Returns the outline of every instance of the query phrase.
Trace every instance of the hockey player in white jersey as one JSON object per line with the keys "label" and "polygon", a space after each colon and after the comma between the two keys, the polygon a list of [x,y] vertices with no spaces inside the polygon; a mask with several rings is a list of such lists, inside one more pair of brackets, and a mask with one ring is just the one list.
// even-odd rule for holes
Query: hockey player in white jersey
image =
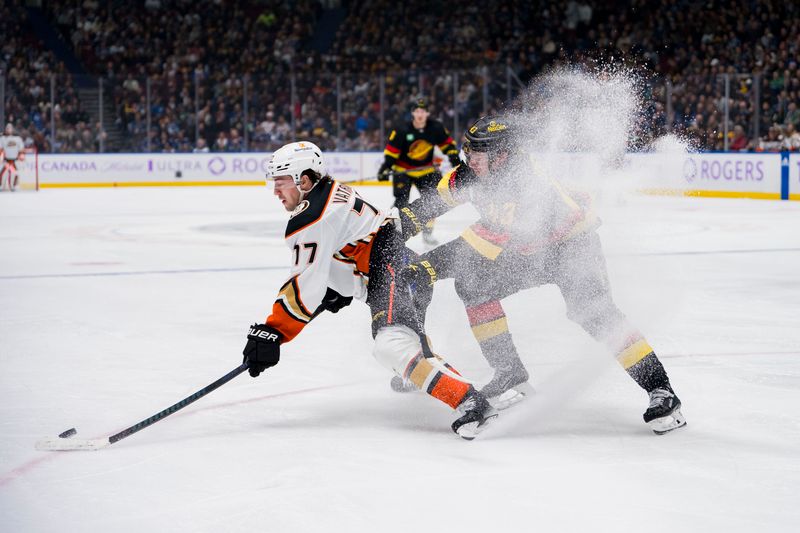
{"label": "hockey player in white jersey", "polygon": [[0,187],[1,189],[7,180],[9,190],[15,190],[19,180],[16,162],[24,160],[24,142],[21,137],[14,135],[14,130],[12,124],[6,124],[3,136],[0,136],[0,162],[2,162],[2,168],[0,168]]}
{"label": "hockey player in white jersey", "polygon": [[320,312],[326,310],[336,312],[356,298],[365,298],[371,309],[374,343],[373,354],[377,361],[403,379],[456,410],[460,416],[452,424],[452,430],[465,439],[473,439],[496,414],[483,395],[447,364],[438,364],[429,347],[424,332],[424,318],[417,309],[409,284],[399,274],[410,259],[416,259],[416,254],[406,247],[390,216],[366,202],[351,188],[325,175],[321,149],[309,142],[296,142],[284,146],[275,152],[268,166],[268,179],[274,182],[276,195],[290,215],[285,234],[287,244],[291,252],[291,269],[288,279],[282,286],[265,322],[250,327],[243,359],[249,363],[249,373],[254,377],[279,362],[281,345],[290,341]]}

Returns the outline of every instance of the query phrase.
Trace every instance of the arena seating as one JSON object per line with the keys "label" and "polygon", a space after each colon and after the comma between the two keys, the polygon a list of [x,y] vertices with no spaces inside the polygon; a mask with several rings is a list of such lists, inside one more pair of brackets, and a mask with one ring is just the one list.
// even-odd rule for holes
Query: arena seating
{"label": "arena seating", "polygon": [[[0,25],[7,38],[1,51],[6,91],[5,115],[41,150],[72,152],[95,150],[113,133],[105,149],[124,151],[230,151],[274,149],[293,135],[312,139],[328,150],[381,150],[390,127],[407,118],[408,102],[422,94],[430,99],[434,116],[453,129],[484,113],[502,110],[527,82],[547,68],[566,63],[625,66],[642,79],[645,102],[640,140],[668,130],[687,136],[701,150],[797,150],[800,146],[800,74],[796,60],[800,51],[800,5],[774,0],[693,1],[685,0],[635,0],[624,7],[594,0],[506,1],[487,11],[485,2],[468,1],[452,4],[410,1],[343,2],[344,16],[327,49],[320,50],[313,40],[329,12],[316,2],[175,0],[44,3],[43,12],[89,76],[102,77],[110,111],[101,125],[88,115],[76,89],[75,76],[33,35],[21,0],[4,3]],[[51,106],[56,125],[55,146],[50,146]],[[50,101],[50,77],[55,77],[55,106]],[[726,143],[724,120],[726,109],[729,117]]]}

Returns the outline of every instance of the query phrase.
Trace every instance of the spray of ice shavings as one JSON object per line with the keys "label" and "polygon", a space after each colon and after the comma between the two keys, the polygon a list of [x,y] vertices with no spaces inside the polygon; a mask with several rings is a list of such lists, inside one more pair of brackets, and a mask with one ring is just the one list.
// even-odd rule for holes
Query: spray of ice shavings
{"label": "spray of ice shavings", "polygon": [[683,156],[687,154],[697,152],[697,150],[690,140],[683,136],[676,134],[666,134],[655,139],[650,145],[651,151],[655,153],[676,156]]}
{"label": "spray of ice shavings", "polygon": [[630,139],[634,135],[641,106],[636,76],[623,69],[611,69],[592,71],[577,67],[562,67],[536,78],[503,115],[514,131],[512,146],[514,156],[501,172],[514,179],[496,179],[497,186],[487,192],[500,200],[509,195],[501,187],[511,187],[515,193],[516,211],[508,216],[512,223],[512,233],[530,241],[545,242],[558,228],[573,207],[565,198],[564,189],[580,189],[592,196],[600,186],[603,177],[623,164]]}
{"label": "spray of ice shavings", "polygon": [[654,191],[669,192],[670,176],[683,176],[685,171],[684,166],[689,155],[698,152],[692,141],[682,133],[671,133],[655,137],[638,153],[628,154],[624,164],[610,172],[602,182],[602,187],[601,191],[605,199],[616,199],[617,203],[623,198],[631,199],[631,194],[635,194],[645,191]]}
{"label": "spray of ice shavings", "polygon": [[510,236],[502,247],[506,257],[520,250],[526,257],[501,262],[504,266],[498,269],[484,268],[487,263],[473,252],[458,260],[462,263],[475,262],[474,268],[465,269],[476,277],[465,281],[467,287],[478,287],[491,296],[501,298],[543,282],[528,279],[531,269],[523,266],[535,263],[539,274],[552,274],[563,266],[554,246],[548,246],[564,237],[558,233],[569,231],[568,225],[581,216],[582,206],[575,202],[569,189],[587,189],[586,185],[595,186],[601,172],[614,167],[624,157],[630,134],[634,126],[639,105],[635,79],[623,71],[606,71],[592,72],[576,67],[558,69],[537,78],[502,116],[515,134],[509,146],[511,157],[505,163],[500,155],[493,163],[494,174],[481,179],[480,190],[473,198],[485,224],[492,230]]}
{"label": "spray of ice shavings", "polygon": [[576,67],[562,67],[535,79],[513,105],[511,116],[517,127],[521,147],[546,158],[558,154],[595,154],[605,166],[612,164],[624,154],[635,128],[638,114],[641,108],[637,77],[625,69],[609,69],[592,72]]}
{"label": "spray of ice shavings", "polygon": [[[605,295],[596,283],[585,283],[590,278],[607,280],[603,271],[607,262],[616,304],[623,310],[638,308],[630,302],[653,302],[641,296],[648,284],[637,281],[643,271],[652,280],[658,267],[649,262],[644,270],[638,262],[603,260],[595,238],[569,240],[559,231],[573,223],[592,219],[590,213],[599,213],[606,222],[602,246],[607,252],[610,236],[626,254],[628,245],[617,233],[640,227],[648,213],[631,211],[613,197],[621,178],[641,179],[641,173],[632,166],[626,153],[630,147],[677,155],[688,146],[678,137],[666,137],[649,144],[653,129],[648,131],[646,91],[640,91],[640,78],[623,69],[589,70],[571,67],[555,70],[536,79],[503,116],[516,134],[510,147],[514,156],[492,176],[481,178],[479,191],[471,198],[481,213],[482,222],[508,237],[495,261],[485,259],[471,250],[455,262],[467,266],[457,278],[454,287],[463,301],[501,299],[507,310],[514,342],[499,336],[483,347],[492,368],[514,367],[514,351],[518,353],[539,391],[535,404],[551,406],[553,412],[596,380],[600,370],[617,366],[609,355],[615,350],[604,343],[618,327],[598,324],[605,318],[613,319],[620,312],[607,308]],[[574,355],[577,361],[555,377],[543,377],[537,364],[553,352]],[[528,288],[557,282],[560,290]],[[635,318],[634,329],[650,317],[649,312]],[[567,316],[592,334],[580,334],[580,329],[567,320]],[[606,195],[605,209],[598,209],[598,197]],[[540,421],[544,413],[538,410],[530,416]],[[562,246],[552,244],[559,241],[573,244]],[[543,344],[541,336],[553,345]],[[621,270],[623,279],[615,278]]]}
{"label": "spray of ice shavings", "polygon": [[[631,140],[637,138],[643,108],[637,77],[623,70],[590,71],[578,68],[561,68],[537,78],[504,115],[514,133],[511,160],[487,180],[482,180],[485,197],[476,200],[483,203],[482,215],[493,227],[510,234],[494,267],[485,267],[486,261],[478,259],[465,286],[477,287],[491,297],[502,298],[533,287],[558,281],[562,301],[569,301],[568,316],[591,331],[599,343],[592,343],[600,353],[606,351],[603,341],[615,327],[598,326],[598,313],[605,313],[606,298],[597,296],[604,284],[603,261],[597,259],[601,253],[594,239],[569,239],[573,228],[580,226],[585,232],[593,226],[588,196],[602,185],[604,179],[624,166],[626,152]],[[554,335],[560,339],[558,344],[576,342],[569,336],[577,330],[564,319]],[[523,360],[537,353],[537,347],[523,344],[516,347]],[[545,313],[558,312],[564,304],[551,302]],[[535,300],[531,300],[529,320],[537,321]],[[573,346],[565,350],[575,349],[586,355],[586,347]],[[513,347],[506,346],[501,351],[508,355],[513,354]],[[609,321],[619,312],[609,306]],[[585,379],[594,379],[594,371],[589,371]],[[588,278],[600,280],[596,283],[587,283]],[[569,246],[556,245],[563,242],[572,242]],[[529,298],[542,298],[539,292]],[[496,369],[504,364],[492,362]],[[588,335],[578,337],[588,342]],[[524,339],[524,330],[518,339]]]}

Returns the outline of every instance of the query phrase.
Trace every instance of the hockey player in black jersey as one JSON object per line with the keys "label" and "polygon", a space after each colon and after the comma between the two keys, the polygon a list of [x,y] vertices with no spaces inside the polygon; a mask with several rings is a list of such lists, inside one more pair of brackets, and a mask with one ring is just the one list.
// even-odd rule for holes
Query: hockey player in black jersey
{"label": "hockey player in black jersey", "polygon": [[[434,195],[439,174],[433,163],[434,149],[437,145],[453,167],[459,164],[458,150],[451,135],[442,123],[429,118],[427,101],[421,98],[414,101],[411,108],[412,120],[401,127],[393,130],[390,134],[384,152],[385,160],[378,172],[378,180],[384,181],[393,176],[393,191],[396,207],[401,208],[409,204],[411,184],[416,185],[421,196]],[[433,245],[437,244],[432,235],[432,220],[423,228],[423,238],[426,244]]]}
{"label": "hockey player in black jersey", "polygon": [[515,148],[511,124],[500,117],[486,117],[477,121],[468,129],[464,146],[467,161],[442,178],[437,187],[438,194],[423,197],[400,210],[404,238],[416,234],[426,222],[463,203],[471,202],[477,209],[481,217],[457,238],[423,255],[426,267],[412,266],[404,273],[419,285],[431,285],[437,279],[454,278],[457,293],[464,303],[473,333],[485,357],[494,370],[494,377],[481,391],[501,409],[522,399],[528,389],[528,373],[514,345],[500,300],[523,289],[548,284],[557,284],[565,300],[568,317],[609,348],[632,379],[649,394],[651,400],[643,418],[658,435],[685,425],[680,402],[673,390],[663,366],[650,345],[613,302],[600,240],[595,230],[599,225],[584,196],[568,190],[532,165],[528,156]]}

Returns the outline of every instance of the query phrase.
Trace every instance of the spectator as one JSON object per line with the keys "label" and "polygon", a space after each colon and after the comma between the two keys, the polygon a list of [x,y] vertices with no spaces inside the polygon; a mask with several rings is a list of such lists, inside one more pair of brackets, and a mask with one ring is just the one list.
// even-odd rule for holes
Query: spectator
{"label": "spectator", "polygon": [[278,119],[275,129],[275,134],[273,138],[273,145],[279,146],[286,140],[290,137],[291,129],[291,125],[287,122],[285,117],[281,115]]}
{"label": "spectator", "polygon": [[757,151],[762,152],[780,152],[783,142],[783,137],[780,133],[780,129],[778,125],[774,125],[769,128],[767,135],[762,137],[759,141]]}
{"label": "spectator", "polygon": [[790,151],[795,152],[800,151],[800,135],[793,123],[789,123],[786,127],[781,147],[781,151]]}
{"label": "spectator", "polygon": [[230,131],[230,137],[226,146],[225,151],[234,152],[241,152],[244,148],[244,144],[243,139],[236,128],[232,128]]}
{"label": "spectator", "polygon": [[750,141],[747,137],[743,128],[741,125],[738,124],[734,126],[733,138],[728,148],[732,151],[746,151],[751,149],[752,145]]}
{"label": "spectator", "polygon": [[792,127],[796,128],[800,126],[800,110],[796,102],[793,101],[788,104],[787,112],[784,120],[784,124],[794,126]]}
{"label": "spectator", "polygon": [[276,127],[276,123],[274,119],[274,113],[271,111],[267,111],[265,114],[265,119],[261,122],[260,127],[260,133],[264,135],[268,141]]}
{"label": "spectator", "polygon": [[196,145],[192,151],[194,153],[209,153],[209,149],[204,138],[200,137],[197,141]]}
{"label": "spectator", "polygon": [[228,151],[228,146],[229,144],[226,132],[224,130],[218,132],[217,137],[213,146],[213,150],[216,152],[223,152]]}

